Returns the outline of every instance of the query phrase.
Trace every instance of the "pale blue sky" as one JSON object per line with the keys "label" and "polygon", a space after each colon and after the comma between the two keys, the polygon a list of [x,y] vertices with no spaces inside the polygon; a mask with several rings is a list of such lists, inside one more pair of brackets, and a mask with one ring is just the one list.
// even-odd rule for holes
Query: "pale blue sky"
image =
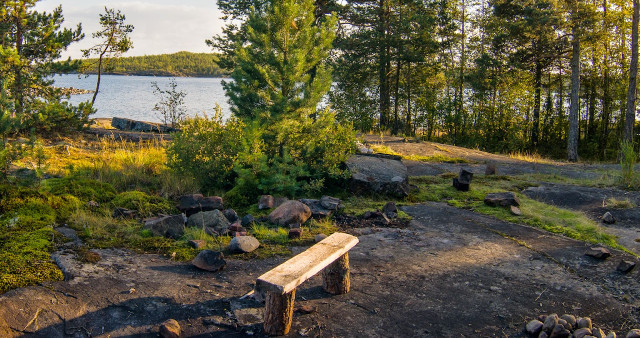
{"label": "pale blue sky", "polygon": [[86,37],[81,42],[72,44],[63,56],[77,58],[81,56],[80,49],[85,49],[95,44],[90,35],[98,29],[98,15],[104,12],[104,7],[119,9],[126,15],[127,23],[134,25],[135,29],[132,35],[134,48],[128,52],[126,56],[149,55],[181,51],[202,52],[210,52],[204,41],[212,36],[221,32],[222,22],[214,0],[157,0],[119,1],[77,0],[42,0],[37,3],[36,9],[40,11],[49,11],[58,6],[62,6],[66,27],[74,27],[81,21]]}

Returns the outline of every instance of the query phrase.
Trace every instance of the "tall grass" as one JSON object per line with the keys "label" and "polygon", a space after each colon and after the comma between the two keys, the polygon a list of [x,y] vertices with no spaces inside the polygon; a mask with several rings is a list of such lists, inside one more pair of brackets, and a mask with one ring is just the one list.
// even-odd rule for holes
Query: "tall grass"
{"label": "tall grass", "polygon": [[622,184],[627,187],[636,186],[638,185],[638,180],[634,174],[634,167],[636,162],[637,156],[635,152],[633,142],[626,142],[626,141],[621,144],[620,162],[621,168],[621,176]]}

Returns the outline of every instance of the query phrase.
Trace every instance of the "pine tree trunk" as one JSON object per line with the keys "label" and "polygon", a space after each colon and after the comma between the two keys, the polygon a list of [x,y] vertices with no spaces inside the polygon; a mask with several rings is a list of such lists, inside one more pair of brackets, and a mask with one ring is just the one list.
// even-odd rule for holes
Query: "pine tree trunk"
{"label": "pine tree trunk", "polygon": [[569,129],[567,155],[569,161],[575,162],[578,158],[578,149],[579,133],[578,126],[580,82],[580,42],[577,33],[576,28],[574,23],[573,32],[571,70],[571,101],[569,119]]}
{"label": "pine tree trunk", "polygon": [[387,37],[387,5],[386,0],[379,0],[379,21],[378,25],[379,45],[379,86],[380,124],[380,129],[383,130],[388,127],[388,121],[390,113],[390,92],[388,76],[389,68],[389,58],[387,44],[388,44]]}
{"label": "pine tree trunk", "polygon": [[636,110],[636,95],[637,83],[638,61],[638,23],[640,15],[640,7],[639,0],[633,0],[633,10],[632,33],[632,52],[629,79],[629,87],[627,95],[627,99],[625,123],[623,141],[633,143],[633,138]]}
{"label": "pine tree trunk", "polygon": [[532,147],[535,149],[537,146],[539,139],[540,117],[541,98],[542,76],[542,64],[538,61],[535,65],[535,81],[534,85],[535,89],[534,105],[533,116],[533,124],[531,136]]}

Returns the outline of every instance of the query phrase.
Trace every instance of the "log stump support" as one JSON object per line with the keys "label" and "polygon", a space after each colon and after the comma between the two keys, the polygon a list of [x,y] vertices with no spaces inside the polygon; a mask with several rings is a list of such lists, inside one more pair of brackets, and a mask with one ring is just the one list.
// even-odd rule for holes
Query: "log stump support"
{"label": "log stump support", "polygon": [[350,279],[349,256],[347,252],[323,270],[323,287],[326,292],[336,295],[345,294],[350,291]]}
{"label": "log stump support", "polygon": [[279,336],[288,334],[290,330],[292,322],[295,296],[295,289],[289,293],[281,294],[274,292],[267,292],[265,301],[264,328],[265,334],[275,336]]}

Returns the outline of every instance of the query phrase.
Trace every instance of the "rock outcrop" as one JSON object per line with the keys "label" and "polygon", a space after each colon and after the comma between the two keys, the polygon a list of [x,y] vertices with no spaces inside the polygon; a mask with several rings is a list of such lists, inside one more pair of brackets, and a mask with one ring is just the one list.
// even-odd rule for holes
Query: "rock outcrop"
{"label": "rock outcrop", "polygon": [[351,173],[350,190],[357,194],[377,194],[394,196],[402,198],[408,196],[409,192],[409,185],[407,169],[405,165],[396,157],[385,157],[358,155],[352,155],[346,162],[347,166]]}

